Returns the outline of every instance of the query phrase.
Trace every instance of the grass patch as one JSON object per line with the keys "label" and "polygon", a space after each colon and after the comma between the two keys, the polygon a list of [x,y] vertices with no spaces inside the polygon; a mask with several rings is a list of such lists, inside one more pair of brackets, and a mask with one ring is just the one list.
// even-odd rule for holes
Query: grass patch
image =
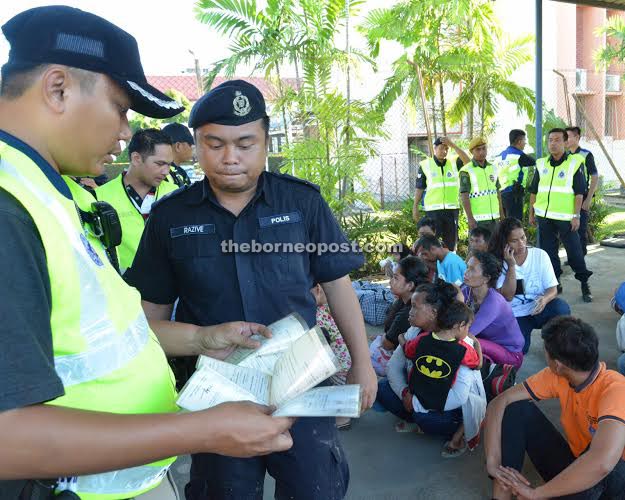
{"label": "grass patch", "polygon": [[608,237],[612,237],[615,233],[621,233],[625,232],[625,208],[620,207],[610,206],[610,211],[605,220],[605,224],[600,228],[598,236],[600,240]]}

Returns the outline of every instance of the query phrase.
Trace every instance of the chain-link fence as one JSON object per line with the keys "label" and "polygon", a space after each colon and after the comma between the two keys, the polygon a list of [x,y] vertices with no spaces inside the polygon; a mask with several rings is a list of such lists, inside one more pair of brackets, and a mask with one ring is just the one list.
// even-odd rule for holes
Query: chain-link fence
{"label": "chain-link fence", "polygon": [[558,69],[553,72],[550,78],[545,75],[545,99],[547,110],[545,117],[545,132],[554,126],[579,126],[582,130],[581,147],[589,149],[594,155],[599,174],[607,189],[618,189],[620,185],[619,177],[625,177],[625,103],[623,71],[616,68],[605,72],[586,69]]}

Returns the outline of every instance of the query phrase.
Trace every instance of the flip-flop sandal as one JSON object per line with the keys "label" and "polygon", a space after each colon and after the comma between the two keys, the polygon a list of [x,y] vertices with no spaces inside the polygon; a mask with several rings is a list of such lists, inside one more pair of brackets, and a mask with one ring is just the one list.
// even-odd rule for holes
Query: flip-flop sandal
{"label": "flip-flop sandal", "polygon": [[401,433],[412,433],[423,434],[423,432],[419,426],[415,423],[408,422],[401,420],[396,423],[394,427],[396,432]]}
{"label": "flip-flop sandal", "polygon": [[444,445],[441,454],[442,458],[456,458],[461,456],[467,451],[467,447],[466,442],[463,447],[458,449],[450,447],[450,441],[446,441]]}

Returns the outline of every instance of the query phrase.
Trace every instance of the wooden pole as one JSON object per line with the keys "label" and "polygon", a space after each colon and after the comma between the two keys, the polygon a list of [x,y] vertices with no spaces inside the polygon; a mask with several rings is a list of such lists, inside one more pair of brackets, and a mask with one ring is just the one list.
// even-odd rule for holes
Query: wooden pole
{"label": "wooden pole", "polygon": [[420,67],[412,61],[407,61],[415,68],[419,82],[421,101],[424,117],[428,142],[430,156],[433,157],[434,155],[434,149],[433,145],[431,129],[427,109],[425,93],[422,74]]}
{"label": "wooden pole", "polygon": [[581,103],[581,101],[577,95],[573,94],[573,97],[576,103],[577,108],[581,113],[583,117],[585,122],[593,135],[599,144],[600,147],[621,184],[622,188],[625,189],[625,182],[621,176],[614,163],[611,157],[606,149],[604,144],[586,113]]}
{"label": "wooden pole", "polygon": [[568,83],[564,74],[554,69],[553,72],[561,77],[563,83],[564,91],[565,101],[567,116],[567,120],[568,126],[572,126],[572,121],[568,89]]}

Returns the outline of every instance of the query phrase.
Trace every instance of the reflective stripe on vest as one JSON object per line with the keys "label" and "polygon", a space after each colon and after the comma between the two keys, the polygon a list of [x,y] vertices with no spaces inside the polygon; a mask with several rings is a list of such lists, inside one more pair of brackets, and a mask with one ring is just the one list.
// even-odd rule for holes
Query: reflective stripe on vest
{"label": "reflective stripe on vest", "polygon": [[423,175],[425,175],[427,183],[425,195],[423,200],[424,210],[428,211],[444,209],[459,209],[459,184],[458,173],[451,160],[447,159],[445,165],[442,170],[436,163],[433,158],[428,158],[420,163]]}
{"label": "reflective stripe on vest", "polygon": [[465,172],[469,175],[471,183],[471,191],[469,194],[470,203],[473,216],[476,221],[487,221],[499,218],[499,203],[495,179],[495,173],[492,165],[488,162],[485,168],[476,166],[471,162],[463,167],[459,172]]}
{"label": "reflective stripe on vest", "polygon": [[94,286],[94,278],[88,274],[92,258],[88,253],[88,246],[83,241],[84,236],[74,231],[69,230],[73,225],[66,210],[62,207],[57,199],[44,191],[37,189],[29,179],[22,175],[20,171],[7,162],[2,162],[2,169],[27,188],[32,194],[48,207],[66,231],[65,235],[73,247],[83,299],[89,307],[81,308],[80,329],[89,349],[79,354],[54,356],[55,370],[66,387],[94,380],[116,370],[125,365],[137,355],[148,341],[148,326],[144,314],[140,313],[136,319],[122,335],[117,335],[114,326],[108,317],[107,299],[102,289],[98,286]]}
{"label": "reflective stripe on vest", "polygon": [[[0,187],[17,198],[31,216],[36,226],[45,249],[52,296],[51,326],[55,368],[64,385],[65,395],[45,404],[79,409],[117,413],[164,413],[176,411],[174,383],[165,356],[149,328],[141,307],[139,293],[126,285],[107,261],[103,250],[94,248],[99,242],[91,235],[83,233],[73,202],[59,194],[36,164],[22,152],[0,141]],[[174,458],[170,458],[148,465],[60,481],[59,491],[65,488],[76,491],[82,500],[112,500],[137,496],[157,485]],[[93,199],[89,193],[74,185],[75,201],[82,210],[88,210]]]}
{"label": "reflective stripe on vest", "polygon": [[539,175],[539,181],[534,208],[535,214],[540,217],[557,220],[569,221],[573,218],[575,211],[575,195],[573,187],[573,179],[581,164],[581,158],[576,155],[571,155],[561,164],[555,167],[551,166],[548,158],[542,158],[538,160],[536,168]]}
{"label": "reflective stripe on vest", "polygon": [[[121,273],[131,266],[138,248],[145,226],[145,220],[131,200],[126,192],[122,174],[116,178],[97,188],[96,195],[99,200],[109,202],[118,213],[122,230],[122,242],[117,248]],[[156,191],[154,202],[169,193],[178,189],[178,186],[172,182],[162,181]]]}
{"label": "reflective stripe on vest", "polygon": [[501,191],[513,185],[517,182],[521,167],[519,163],[520,155],[516,154],[507,154],[505,160],[501,155],[495,158],[495,164]]}

